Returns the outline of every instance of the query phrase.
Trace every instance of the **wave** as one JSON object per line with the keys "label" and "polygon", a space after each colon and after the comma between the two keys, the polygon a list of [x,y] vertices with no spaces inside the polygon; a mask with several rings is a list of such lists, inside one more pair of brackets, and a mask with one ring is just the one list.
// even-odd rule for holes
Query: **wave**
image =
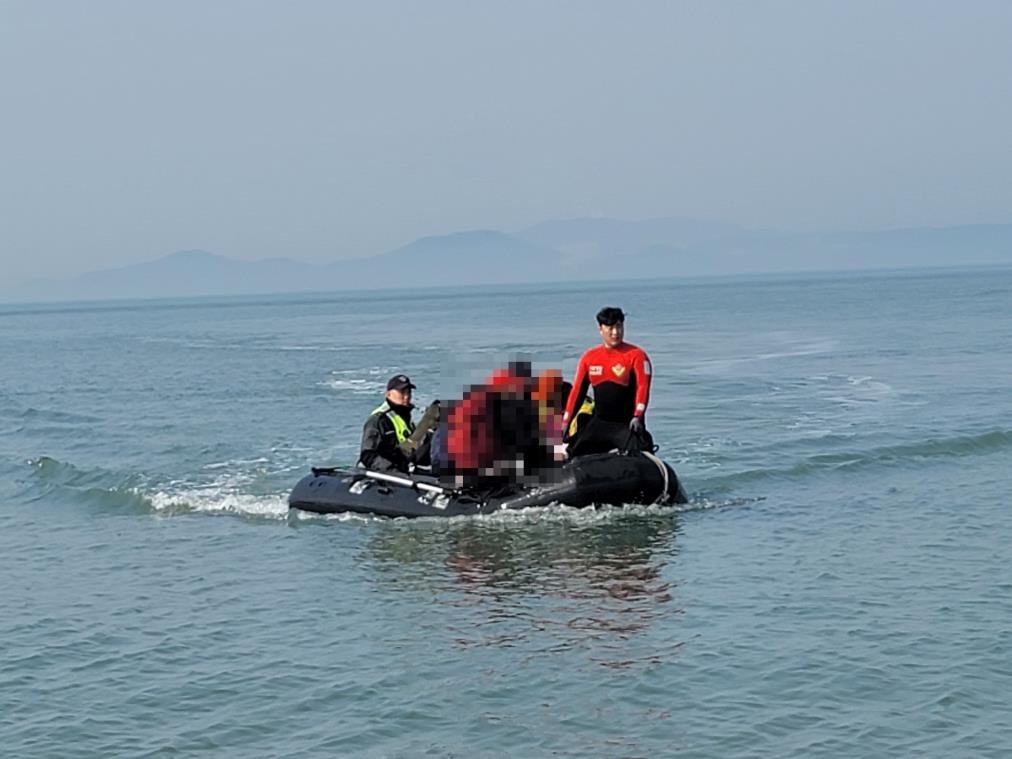
{"label": "wave", "polygon": [[158,485],[147,482],[138,474],[123,475],[97,468],[88,470],[45,456],[27,462],[33,474],[18,497],[28,503],[59,501],[105,510],[172,515],[191,513],[219,513],[261,518],[284,518],[287,514],[287,493],[257,493],[243,492],[243,488],[253,476],[238,475],[230,469],[218,481],[200,485],[191,483],[173,482]]}
{"label": "wave", "polygon": [[730,369],[737,369],[742,365],[831,353],[838,349],[838,341],[832,338],[813,338],[793,340],[789,335],[783,339],[784,344],[781,348],[737,356],[703,358],[685,367],[690,370],[705,374],[722,373]]}
{"label": "wave", "polygon": [[[920,441],[874,448],[860,455],[862,459],[877,462],[959,457],[992,453],[1012,446],[1012,430],[994,430],[988,432],[931,439]],[[811,458],[816,461],[834,463],[842,457],[848,457],[848,453],[821,454]]]}
{"label": "wave", "polygon": [[359,370],[334,370],[330,372],[330,377],[319,384],[322,386],[340,392],[345,392],[355,394],[382,395],[386,388],[386,382],[388,378],[395,370],[385,367],[375,366],[363,372]]}
{"label": "wave", "polygon": [[89,470],[81,469],[70,463],[65,462],[46,456],[42,456],[36,459],[27,460],[27,464],[31,467],[34,481],[42,491],[47,488],[64,487],[85,488],[98,486],[117,478],[119,483],[125,486],[130,486],[130,478],[118,479],[114,473],[101,469],[93,469]]}
{"label": "wave", "polygon": [[5,410],[4,415],[23,422],[45,422],[61,424],[97,424],[103,420],[96,416],[44,408],[28,407],[23,407],[16,410]]}
{"label": "wave", "polygon": [[352,379],[336,378],[332,378],[321,383],[322,386],[335,391],[355,394],[372,395],[381,395],[385,391],[386,385],[385,381],[381,381],[370,379],[350,378]]}
{"label": "wave", "polygon": [[96,416],[49,409],[39,409],[32,407],[28,407],[21,415],[22,420],[36,420],[61,423],[74,424],[92,424],[102,422],[101,418]]}
{"label": "wave", "polygon": [[836,451],[831,453],[816,453],[788,466],[750,469],[706,479],[707,493],[728,489],[740,484],[772,479],[797,479],[812,475],[842,470],[857,471],[874,468],[891,467],[902,464],[926,464],[941,459],[955,459],[993,454],[1012,447],[1012,430],[995,430],[981,433],[929,439],[913,442],[875,447],[863,450]]}
{"label": "wave", "polygon": [[175,492],[161,491],[150,493],[137,492],[138,496],[157,513],[164,515],[175,515],[191,513],[226,514],[260,518],[283,519],[288,515],[287,493],[259,495],[223,491],[213,488],[199,488]]}
{"label": "wave", "polygon": [[330,344],[326,345],[312,345],[290,344],[279,345],[277,350],[291,352],[341,352],[345,350],[345,347]]}
{"label": "wave", "polygon": [[44,456],[26,462],[31,469],[31,478],[21,483],[23,487],[17,498],[31,504],[49,501],[68,501],[102,509],[117,510],[135,510],[143,507],[142,502],[133,491],[138,479],[133,476],[123,476],[101,469],[86,470],[50,457]]}

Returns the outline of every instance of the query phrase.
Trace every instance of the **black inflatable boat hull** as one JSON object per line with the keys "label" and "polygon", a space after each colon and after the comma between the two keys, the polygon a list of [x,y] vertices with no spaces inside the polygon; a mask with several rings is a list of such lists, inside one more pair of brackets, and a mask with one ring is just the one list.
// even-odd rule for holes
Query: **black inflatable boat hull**
{"label": "black inflatable boat hull", "polygon": [[487,494],[456,491],[445,488],[432,478],[380,474],[363,470],[315,469],[295,486],[289,498],[289,508],[324,514],[332,514],[348,512],[393,517],[442,517],[483,514],[562,503],[571,506],[683,503],[688,501],[675,472],[669,465],[655,457],[638,454],[602,454],[579,458],[547,474],[544,482],[529,488],[519,488],[507,493]]}

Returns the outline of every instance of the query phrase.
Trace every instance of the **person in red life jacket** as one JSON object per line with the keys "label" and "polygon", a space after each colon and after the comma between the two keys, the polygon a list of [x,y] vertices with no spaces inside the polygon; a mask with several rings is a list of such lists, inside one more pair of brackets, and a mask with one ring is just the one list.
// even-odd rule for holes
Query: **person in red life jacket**
{"label": "person in red life jacket", "polygon": [[620,308],[604,307],[596,316],[603,344],[587,351],[580,359],[563,418],[566,425],[583,403],[589,390],[593,387],[594,413],[570,443],[568,450],[570,457],[613,450],[651,450],[654,442],[645,427],[645,414],[648,406],[652,369],[650,359],[642,349],[624,341],[624,313]]}
{"label": "person in red life jacket", "polygon": [[563,379],[561,372],[556,369],[547,369],[538,376],[537,385],[532,395],[532,400],[536,403],[542,444],[552,452],[554,460],[562,461],[565,457],[565,449],[562,443],[564,423],[563,414],[570,387]]}
{"label": "person in red life jacket", "polygon": [[439,469],[442,475],[453,480],[458,486],[493,485],[515,482],[540,464],[544,457],[540,442],[537,411],[531,399],[533,381],[529,362],[511,362],[508,369],[496,371],[486,383],[468,388],[462,400],[451,404],[447,424],[447,467]]}

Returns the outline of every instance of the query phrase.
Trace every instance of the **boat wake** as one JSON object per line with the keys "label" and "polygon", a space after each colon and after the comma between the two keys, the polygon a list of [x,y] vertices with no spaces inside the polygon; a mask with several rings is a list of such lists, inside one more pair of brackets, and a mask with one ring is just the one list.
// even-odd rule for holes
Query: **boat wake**
{"label": "boat wake", "polygon": [[288,511],[287,494],[279,490],[262,493],[249,492],[253,474],[237,474],[231,469],[222,470],[213,481],[203,484],[182,481],[154,482],[138,474],[124,475],[101,469],[84,470],[72,464],[44,456],[27,462],[32,474],[24,483],[19,498],[34,504],[53,502],[81,505],[100,510],[145,512],[165,516],[183,515],[194,513],[225,514],[256,518],[285,519]]}

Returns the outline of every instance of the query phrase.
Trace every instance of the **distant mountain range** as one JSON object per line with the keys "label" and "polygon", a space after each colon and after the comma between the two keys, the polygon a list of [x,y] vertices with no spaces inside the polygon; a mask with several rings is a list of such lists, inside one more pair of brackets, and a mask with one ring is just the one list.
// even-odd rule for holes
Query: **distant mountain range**
{"label": "distant mountain range", "polygon": [[27,281],[0,294],[8,300],[40,300],[137,298],[523,283],[861,269],[1012,264],[1012,225],[980,225],[819,234],[795,234],[751,229],[715,222],[669,218],[634,222],[606,219],[575,219],[544,222],[512,235],[493,230],[471,231],[421,239],[381,255],[317,265],[280,257],[247,262],[197,250],[177,251],[156,260],[120,268],[90,272],[71,279],[51,279]]}

